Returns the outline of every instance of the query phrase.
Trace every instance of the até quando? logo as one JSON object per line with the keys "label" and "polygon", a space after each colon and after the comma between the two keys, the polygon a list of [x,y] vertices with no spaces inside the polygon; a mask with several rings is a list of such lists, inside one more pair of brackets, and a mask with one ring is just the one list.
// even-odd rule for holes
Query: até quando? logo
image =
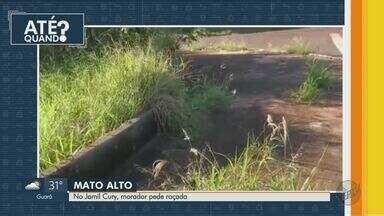
{"label": "at\u00e9 quando? logo", "polygon": [[65,34],[69,29],[70,27],[69,23],[65,20],[55,20],[55,16],[52,16],[51,19],[47,20],[29,20],[27,24],[26,28],[24,32],[24,38],[25,42],[29,43],[34,42],[34,43],[39,42],[66,42],[67,38]]}

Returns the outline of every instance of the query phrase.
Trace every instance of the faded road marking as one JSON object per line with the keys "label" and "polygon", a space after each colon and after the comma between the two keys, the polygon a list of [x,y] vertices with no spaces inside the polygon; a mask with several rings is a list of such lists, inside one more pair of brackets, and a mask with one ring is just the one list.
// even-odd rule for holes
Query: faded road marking
{"label": "faded road marking", "polygon": [[331,38],[334,44],[337,48],[342,55],[343,53],[343,41],[341,36],[339,35],[341,34],[335,33],[330,33],[329,35]]}

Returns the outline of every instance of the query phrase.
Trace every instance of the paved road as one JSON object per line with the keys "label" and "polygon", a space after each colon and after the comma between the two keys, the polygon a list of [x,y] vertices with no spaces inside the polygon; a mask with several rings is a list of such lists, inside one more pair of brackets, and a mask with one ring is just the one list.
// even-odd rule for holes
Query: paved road
{"label": "paved road", "polygon": [[297,28],[295,29],[283,29],[272,31],[256,32],[252,33],[252,31],[258,31],[260,30],[244,29],[235,29],[231,35],[215,36],[204,38],[199,42],[207,45],[216,43],[220,43],[228,41],[238,43],[244,43],[248,47],[257,50],[261,49],[267,51],[284,49],[287,45],[292,43],[295,40],[300,40],[308,44],[310,48],[319,54],[334,56],[341,56],[339,49],[335,45],[334,41],[329,34],[339,35],[342,39],[342,28]]}

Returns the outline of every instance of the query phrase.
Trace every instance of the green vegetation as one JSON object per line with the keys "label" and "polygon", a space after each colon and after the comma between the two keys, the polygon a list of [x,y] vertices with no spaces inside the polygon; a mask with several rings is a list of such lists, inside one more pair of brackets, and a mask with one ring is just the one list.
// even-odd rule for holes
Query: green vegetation
{"label": "green vegetation", "polygon": [[140,112],[153,108],[157,114],[159,126],[166,132],[180,131],[180,127],[193,128],[197,112],[193,109],[188,97],[192,96],[198,101],[203,101],[202,108],[212,109],[218,106],[223,106],[228,102],[227,98],[221,101],[221,97],[225,97],[224,89],[211,85],[196,92],[187,88],[180,75],[185,66],[184,60],[175,53],[179,46],[180,38],[191,40],[198,34],[195,30],[145,29],[88,29],[87,48],[71,48],[63,46],[49,47],[43,47],[41,51],[40,79],[39,132],[40,169],[45,170],[57,164],[75,153],[81,148],[93,142],[98,138],[118,127],[124,122],[134,117]]}
{"label": "green vegetation", "polygon": [[[244,148],[240,154],[236,154],[232,159],[224,155],[215,152],[209,148],[200,152],[195,149],[193,151],[196,155],[195,159],[192,164],[188,166],[187,175],[174,177],[171,176],[165,179],[162,189],[181,190],[216,191],[253,191],[257,190],[276,191],[286,191],[313,190],[312,178],[316,172],[316,167],[310,174],[305,177],[299,168],[295,163],[295,156],[292,157],[290,162],[281,161],[276,159],[276,151],[279,147],[283,147],[287,144],[283,142],[286,134],[286,127],[283,123],[276,124],[270,121],[267,128],[260,136],[256,137],[252,134],[249,134]],[[224,165],[218,162],[219,157],[223,157],[226,162]]]}
{"label": "green vegetation", "polygon": [[307,61],[307,69],[304,80],[297,90],[290,95],[297,101],[302,102],[310,102],[318,98],[322,91],[323,90],[329,87],[331,81],[329,69],[327,65],[315,59],[312,59]]}
{"label": "green vegetation", "polygon": [[195,87],[188,91],[188,96],[189,100],[188,102],[189,106],[193,109],[206,109],[209,111],[215,111],[224,110],[228,109],[231,103],[233,98],[229,91],[225,86],[221,86],[211,82],[209,82],[203,85]]}
{"label": "green vegetation", "polygon": [[291,44],[290,43],[286,49],[289,54],[296,54],[303,55],[307,55],[313,52],[312,50],[307,43],[305,43],[302,39],[298,38],[295,38]]}
{"label": "green vegetation", "polygon": [[[41,48],[39,115],[39,136],[40,170],[45,170],[58,164],[102,136],[144,111],[153,109],[159,126],[162,132],[178,136],[186,135],[190,144],[199,140],[199,130],[198,126],[205,114],[229,109],[233,99],[226,82],[220,83],[216,80],[204,77],[196,82],[184,79],[182,75],[186,65],[185,61],[177,53],[181,43],[189,43],[208,33],[202,29],[87,29],[87,48],[72,48],[61,46]],[[162,185],[163,189],[196,190],[310,190],[312,174],[303,180],[302,175],[293,158],[291,162],[277,160],[276,153],[278,148],[283,148],[286,159],[288,139],[285,118],[282,123],[276,124],[269,120],[265,131],[259,136],[249,135],[243,150],[232,158],[217,153],[210,149],[200,152],[193,148],[197,158],[189,165],[184,177],[169,178]],[[295,94],[298,100],[309,100],[315,97],[321,89],[326,88],[329,82],[328,68],[313,60],[308,65],[306,79]],[[236,51],[247,49],[244,44],[223,43],[211,48],[215,50]],[[218,162],[217,157],[224,159]]]}
{"label": "green vegetation", "polygon": [[237,42],[227,41],[223,41],[219,43],[207,44],[209,45],[197,42],[192,43],[188,45],[188,46],[184,48],[189,51],[226,51],[230,52],[239,51],[247,51],[248,49],[245,43],[241,42],[235,43]]}
{"label": "green vegetation", "polygon": [[[233,100],[233,97],[225,83],[220,84],[212,81],[203,80],[193,84],[193,86],[185,88],[183,93],[183,97],[176,104],[174,101],[170,103],[165,100],[161,103],[157,103],[156,110],[156,117],[157,115],[159,125],[163,132],[182,136],[184,135],[180,129],[183,128],[190,133],[190,137],[194,140],[199,140],[200,130],[199,125],[202,120],[203,113],[228,110]],[[177,105],[178,106],[170,106],[170,104]]]}
{"label": "green vegetation", "polygon": [[68,157],[80,148],[120,125],[127,120],[131,118],[140,111],[166,97],[178,100],[182,95],[183,84],[169,65],[166,57],[150,51],[136,50],[130,52],[120,51],[114,51],[101,56],[95,56],[85,53],[74,58],[68,57],[62,65],[51,65],[43,64],[41,68],[40,83],[40,150],[41,168],[45,169]]}
{"label": "green vegetation", "polygon": [[285,169],[273,174],[271,172],[268,177],[267,165],[273,160],[273,150],[277,147],[271,144],[268,139],[259,139],[250,134],[247,141],[246,146],[241,154],[237,155],[232,159],[227,158],[228,164],[225,166],[220,166],[217,161],[207,158],[208,163],[204,166],[200,161],[196,161],[189,170],[190,174],[185,180],[185,184],[182,189],[209,191],[232,190],[288,190],[297,190],[299,186],[298,183],[298,174],[296,170],[287,166]]}

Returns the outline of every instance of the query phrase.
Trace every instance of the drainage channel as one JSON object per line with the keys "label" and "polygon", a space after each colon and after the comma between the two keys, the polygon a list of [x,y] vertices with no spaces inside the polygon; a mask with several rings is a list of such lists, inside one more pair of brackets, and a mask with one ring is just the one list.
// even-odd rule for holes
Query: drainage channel
{"label": "drainage channel", "polygon": [[56,177],[68,178],[85,177],[109,177],[113,171],[135,155],[140,149],[144,149],[151,143],[150,141],[157,135],[157,125],[154,119],[153,112],[150,110],[140,115],[136,118],[132,119],[125,123],[115,130],[107,134],[90,145],[81,150],[67,160],[57,166],[42,172],[42,176],[51,178]]}

